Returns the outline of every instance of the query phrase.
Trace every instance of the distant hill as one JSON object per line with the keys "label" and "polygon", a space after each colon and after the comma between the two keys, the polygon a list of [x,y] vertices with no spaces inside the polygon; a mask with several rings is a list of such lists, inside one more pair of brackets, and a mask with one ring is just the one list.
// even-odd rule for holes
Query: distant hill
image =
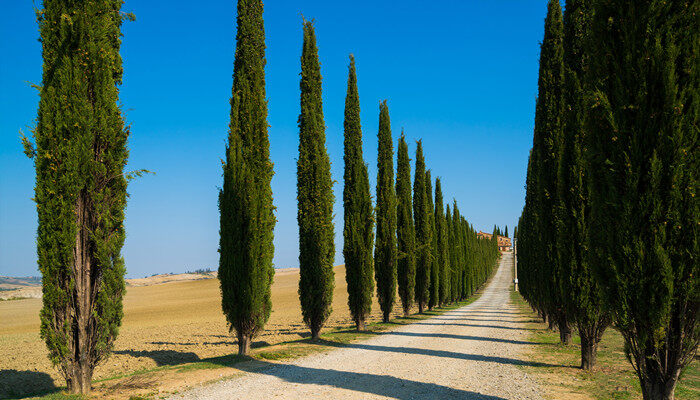
{"label": "distant hill", "polygon": [[[29,298],[41,298],[42,290],[40,277],[14,277],[0,276],[0,300],[20,299]],[[126,287],[131,287],[148,286],[168,283],[173,282],[188,281],[210,279],[216,279],[217,275],[217,271],[203,270],[196,270],[198,271],[176,274],[170,273],[158,274],[143,278],[126,279]],[[279,276],[294,273],[298,273],[298,268],[282,268],[276,270],[276,275]]]}
{"label": "distant hill", "polygon": [[0,290],[7,290],[16,289],[29,286],[41,286],[41,277],[16,277],[0,276]]}

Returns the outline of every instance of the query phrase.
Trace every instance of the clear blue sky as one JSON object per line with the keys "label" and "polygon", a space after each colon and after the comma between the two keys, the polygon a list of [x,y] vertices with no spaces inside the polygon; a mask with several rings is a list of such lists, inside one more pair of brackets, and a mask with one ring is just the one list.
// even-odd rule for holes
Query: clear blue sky
{"label": "clear blue sky", "polygon": [[[446,200],[456,199],[464,216],[478,228],[490,231],[495,223],[512,229],[522,209],[527,158],[532,141],[539,50],[547,1],[383,1],[269,0],[265,2],[267,57],[266,69],[271,151],[275,173],[272,184],[278,222],[275,233],[275,267],[298,267],[296,208],[296,164],[298,133],[300,55],[302,38],[302,15],[315,21],[323,78],[323,94],[327,141],[335,184],[336,263],[342,263],[342,127],[349,52],[356,56],[365,154],[374,195],[376,176],[378,105],[382,99],[388,99],[394,138],[404,127],[413,154],[416,139],[423,138],[428,168],[442,179]],[[217,191],[222,179],[220,164],[228,125],[235,35],[235,1],[127,0],[122,10],[135,13],[137,20],[123,25],[124,84],[121,88],[121,102],[131,128],[129,169],[147,168],[157,173],[130,183],[126,223],[127,237],[123,251],[129,277],[218,266],[218,224]],[[0,275],[37,275],[35,242],[36,214],[33,201],[34,171],[32,162],[22,154],[18,131],[34,124],[38,95],[28,84],[41,82],[41,53],[32,1],[22,0],[5,3],[0,31],[0,261]]]}

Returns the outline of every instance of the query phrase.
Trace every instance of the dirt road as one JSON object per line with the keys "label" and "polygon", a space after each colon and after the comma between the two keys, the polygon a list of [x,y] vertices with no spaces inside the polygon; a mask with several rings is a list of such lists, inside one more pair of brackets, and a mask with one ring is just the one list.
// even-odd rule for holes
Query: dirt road
{"label": "dirt road", "polygon": [[533,343],[527,341],[527,332],[523,326],[526,318],[510,305],[509,289],[512,281],[512,255],[506,254],[502,259],[496,275],[479,299],[470,305],[433,318],[414,323],[380,335],[369,340],[351,344],[339,349],[286,363],[263,363],[236,378],[201,387],[176,395],[177,399],[269,399],[273,398],[296,399],[350,399],[383,398],[414,399],[541,399],[536,383],[517,366],[526,363],[524,354]]}

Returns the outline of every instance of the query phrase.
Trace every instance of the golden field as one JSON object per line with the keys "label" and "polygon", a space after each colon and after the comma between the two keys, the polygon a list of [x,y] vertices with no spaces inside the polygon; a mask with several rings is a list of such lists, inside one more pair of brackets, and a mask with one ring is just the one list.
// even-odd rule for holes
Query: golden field
{"label": "golden field", "polygon": [[[97,368],[94,379],[98,380],[157,366],[196,361],[205,358],[235,353],[237,349],[235,338],[230,334],[221,310],[218,279],[205,279],[171,282],[145,286],[129,286],[124,300],[124,317],[113,355]],[[0,302],[0,399],[10,393],[34,392],[66,384],[48,360],[46,347],[39,335],[39,313],[42,299],[25,299]],[[254,346],[283,342],[308,336],[301,314],[297,291],[298,287],[298,269],[277,270],[272,290],[272,313],[264,332],[255,339]],[[348,326],[351,322],[348,308],[344,266],[337,266],[335,270],[335,286],[333,310],[325,329]],[[375,298],[371,321],[381,320],[381,314]],[[399,313],[398,305],[394,312]]]}

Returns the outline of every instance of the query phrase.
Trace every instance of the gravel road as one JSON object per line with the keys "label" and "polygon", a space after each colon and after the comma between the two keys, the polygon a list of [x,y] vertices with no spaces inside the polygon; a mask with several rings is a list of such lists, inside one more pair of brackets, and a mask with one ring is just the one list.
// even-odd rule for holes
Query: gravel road
{"label": "gravel road", "polygon": [[541,399],[536,382],[516,366],[527,363],[524,353],[533,343],[528,342],[523,316],[510,304],[509,290],[512,280],[513,254],[504,254],[497,273],[480,298],[470,305],[384,333],[365,341],[354,343],[342,348],[285,363],[267,363],[238,377],[201,387],[176,395],[176,399],[371,399],[387,398],[404,399]]}

